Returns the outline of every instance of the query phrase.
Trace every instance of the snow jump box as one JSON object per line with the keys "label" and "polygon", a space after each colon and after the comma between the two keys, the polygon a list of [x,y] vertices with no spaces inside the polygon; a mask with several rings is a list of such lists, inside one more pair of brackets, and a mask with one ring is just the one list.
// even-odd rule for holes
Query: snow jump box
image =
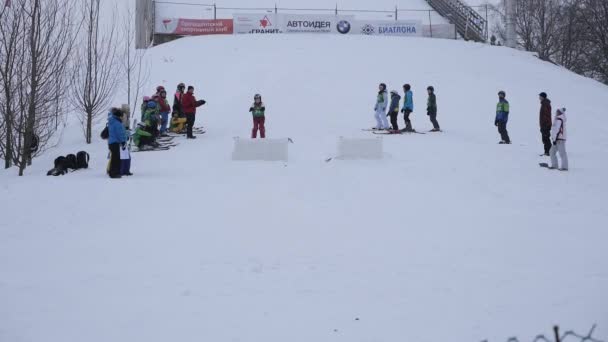
{"label": "snow jump box", "polygon": [[348,138],[340,137],[338,141],[338,148],[337,159],[367,159],[374,160],[383,158],[383,142],[382,137],[368,138]]}
{"label": "snow jump box", "polygon": [[232,160],[237,161],[288,161],[288,148],[289,142],[287,138],[283,139],[242,139],[238,138],[234,138],[234,147],[232,155]]}

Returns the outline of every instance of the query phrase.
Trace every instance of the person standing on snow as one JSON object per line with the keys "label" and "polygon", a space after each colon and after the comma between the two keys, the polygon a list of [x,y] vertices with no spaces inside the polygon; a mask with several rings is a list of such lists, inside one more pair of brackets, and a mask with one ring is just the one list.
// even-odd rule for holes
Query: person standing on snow
{"label": "person standing on snow", "polygon": [[568,158],[566,150],[566,141],[567,137],[566,128],[566,124],[567,120],[566,115],[566,108],[561,108],[556,111],[556,115],[551,129],[551,141],[554,143],[550,150],[551,162],[550,168],[554,169],[558,168],[557,152],[560,156],[562,165],[559,169],[561,171],[568,171]]}
{"label": "person standing on snow", "polygon": [[182,107],[182,98],[184,94],[185,88],[185,84],[183,83],[179,83],[175,94],[174,96],[173,107],[172,106],[173,111],[172,112],[173,116],[182,117],[184,117],[184,113]]}
{"label": "person standing on snow", "polygon": [[428,96],[427,105],[427,115],[429,116],[430,120],[433,125],[433,129],[429,131],[431,132],[441,132],[440,127],[438,122],[436,118],[437,116],[437,105],[436,96],[434,92],[434,87],[432,86],[428,86],[430,87],[427,87]]}
{"label": "person standing on snow", "polygon": [[253,139],[257,138],[257,133],[259,129],[261,139],[265,139],[265,106],[262,101],[261,94],[254,94],[254,104],[250,107],[249,112],[251,112],[253,117],[253,127],[251,137]]}
{"label": "person standing on snow", "polygon": [[398,124],[399,105],[401,97],[396,90],[392,90],[390,93],[391,97],[390,107],[387,116],[390,116],[390,119],[393,131],[397,132],[399,131]]}
{"label": "person standing on snow", "polygon": [[166,90],[162,89],[159,94],[159,98],[158,98],[160,110],[161,119],[161,123],[160,132],[161,136],[166,136],[166,132],[168,127],[169,114],[171,111],[171,107],[167,99],[167,95]]}
{"label": "person standing on snow", "polygon": [[551,117],[552,113],[551,102],[547,97],[547,95],[544,91],[539,94],[539,98],[541,102],[540,114],[539,119],[540,126],[540,130],[544,147],[544,156],[549,156],[551,147],[552,147],[551,138],[552,119]]}
{"label": "person standing on snow", "polygon": [[409,117],[412,112],[414,107],[413,102],[413,94],[411,90],[411,86],[408,84],[403,85],[404,93],[404,102],[403,107],[401,111],[404,115],[404,121],[406,126],[403,132],[412,132],[416,131],[412,128],[412,125]]}
{"label": "person standing on snow", "polygon": [[194,90],[194,86],[188,86],[187,93],[183,94],[181,103],[183,111],[186,116],[187,122],[187,139],[196,139],[196,136],[193,135],[193,127],[195,122],[196,108],[206,103],[206,101],[202,100],[197,101],[193,94]]}
{"label": "person standing on snow", "polygon": [[495,123],[501,136],[500,144],[511,144],[507,129],[507,125],[510,107],[509,109],[509,103],[506,99],[506,93],[503,91],[499,91],[498,95],[499,97],[499,101],[497,105]]}
{"label": "person standing on snow", "polygon": [[126,145],[126,132],[122,121],[123,111],[117,108],[112,108],[108,120],[108,147],[110,151],[110,161],[109,174],[110,178],[121,178],[121,168],[120,147]]}
{"label": "person standing on snow", "polygon": [[388,129],[389,126],[388,121],[386,118],[386,111],[388,104],[388,95],[386,89],[386,84],[382,82],[379,86],[379,91],[377,96],[376,103],[374,108],[375,112],[375,117],[377,124],[374,130],[381,130]]}

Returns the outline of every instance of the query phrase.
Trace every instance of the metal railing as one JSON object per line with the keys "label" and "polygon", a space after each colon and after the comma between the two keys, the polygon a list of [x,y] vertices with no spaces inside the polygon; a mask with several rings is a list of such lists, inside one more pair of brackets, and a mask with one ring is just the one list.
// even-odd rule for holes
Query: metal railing
{"label": "metal railing", "polygon": [[486,42],[488,33],[487,24],[487,17],[483,18],[476,10],[459,0],[426,0],[429,5],[444,17],[449,19],[452,23],[456,25],[457,30],[462,37],[466,40],[470,39],[475,41],[482,42]]}

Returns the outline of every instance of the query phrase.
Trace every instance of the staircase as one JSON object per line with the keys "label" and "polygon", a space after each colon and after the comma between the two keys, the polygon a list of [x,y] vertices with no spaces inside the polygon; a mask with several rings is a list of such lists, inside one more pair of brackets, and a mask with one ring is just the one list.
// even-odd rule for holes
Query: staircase
{"label": "staircase", "polygon": [[432,8],[444,17],[448,19],[455,25],[458,32],[465,40],[472,40],[478,42],[486,42],[486,34],[485,36],[487,22],[482,16],[471,7],[460,0],[426,0]]}

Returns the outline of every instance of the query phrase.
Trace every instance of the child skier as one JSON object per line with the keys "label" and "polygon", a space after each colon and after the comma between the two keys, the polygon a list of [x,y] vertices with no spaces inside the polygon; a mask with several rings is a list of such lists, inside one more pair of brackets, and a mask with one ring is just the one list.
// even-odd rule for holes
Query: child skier
{"label": "child skier", "polygon": [[430,120],[433,125],[433,129],[429,131],[431,132],[440,132],[440,127],[438,121],[436,120],[437,114],[437,109],[436,96],[434,93],[434,87],[432,86],[428,86],[430,87],[427,87],[428,96],[427,105],[427,115],[429,116]]}
{"label": "child skier", "polygon": [[566,130],[566,124],[567,120],[566,115],[566,108],[561,108],[556,111],[556,116],[555,116],[551,130],[551,137],[553,144],[550,150],[551,164],[551,169],[555,169],[558,168],[558,164],[557,153],[559,152],[562,164],[561,168],[558,169],[561,171],[568,171],[568,158],[566,150],[566,141],[567,137]]}
{"label": "child skier", "polygon": [[127,143],[121,146],[120,157],[121,160],[120,173],[123,176],[130,176],[134,175],[130,172],[131,160],[130,150],[131,148],[131,131],[128,124],[125,124],[125,128],[126,138]]}
{"label": "child skier", "polygon": [[374,109],[375,113],[375,117],[377,124],[374,130],[381,130],[388,129],[389,125],[388,126],[388,121],[386,118],[386,111],[388,104],[388,97],[386,89],[386,84],[382,82],[379,86],[379,91],[377,96],[376,103]]}
{"label": "child skier", "polygon": [[161,118],[160,126],[160,132],[161,136],[165,136],[168,127],[169,115],[171,111],[171,107],[167,99],[167,95],[166,91],[163,87],[159,93],[158,101],[159,101],[160,114]]}
{"label": "child skier", "polygon": [[499,101],[497,105],[495,123],[501,136],[501,140],[498,144],[511,144],[507,129],[507,125],[510,107],[509,109],[509,103],[506,99],[506,93],[503,91],[499,91],[498,95],[499,97]]}
{"label": "child skier", "polygon": [[391,126],[392,124],[392,131],[393,133],[397,133],[399,132],[398,123],[399,105],[401,97],[396,90],[392,90],[390,93],[391,97],[390,107],[387,116],[390,116]]}
{"label": "child skier", "polygon": [[147,107],[144,112],[143,121],[147,128],[148,132],[152,133],[154,137],[158,136],[158,126],[159,120],[158,107],[156,102],[150,99],[147,103]]}
{"label": "child skier", "polygon": [[413,132],[415,131],[412,126],[410,119],[410,115],[413,111],[413,94],[411,90],[411,86],[408,84],[403,85],[404,93],[404,102],[403,107],[401,111],[404,115],[404,121],[406,126],[403,132]]}
{"label": "child skier", "polygon": [[253,127],[251,137],[253,139],[257,138],[257,133],[259,129],[261,139],[265,139],[265,107],[262,101],[261,94],[254,94],[254,104],[250,107],[249,112],[251,112],[253,117]]}

